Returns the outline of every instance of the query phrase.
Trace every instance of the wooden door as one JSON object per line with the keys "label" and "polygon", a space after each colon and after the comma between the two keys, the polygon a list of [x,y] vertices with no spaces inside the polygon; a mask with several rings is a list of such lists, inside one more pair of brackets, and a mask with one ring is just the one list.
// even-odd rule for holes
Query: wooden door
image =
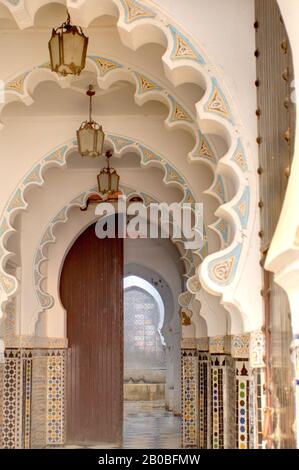
{"label": "wooden door", "polygon": [[95,234],[95,228],[93,224],[78,238],[71,248],[64,263],[60,283],[61,300],[67,312],[67,333],[69,344],[69,352],[67,382],[67,442],[81,445],[120,444],[122,439],[123,407],[123,239],[98,239]]}

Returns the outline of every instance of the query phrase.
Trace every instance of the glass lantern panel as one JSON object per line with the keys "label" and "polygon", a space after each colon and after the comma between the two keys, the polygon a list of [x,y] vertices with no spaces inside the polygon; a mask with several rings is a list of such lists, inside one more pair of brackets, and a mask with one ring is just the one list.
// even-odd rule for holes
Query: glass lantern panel
{"label": "glass lantern panel", "polygon": [[109,174],[107,173],[101,173],[99,177],[99,188],[100,192],[105,193],[107,193],[108,192],[110,188],[109,187]]}
{"label": "glass lantern panel", "polygon": [[102,127],[101,126],[99,130],[97,130],[97,134],[96,139],[97,139],[96,144],[96,148],[98,155],[101,155],[102,153],[104,141],[105,135],[102,129]]}
{"label": "glass lantern panel", "polygon": [[84,156],[89,155],[93,155],[94,153],[94,148],[95,130],[91,128],[83,128],[78,131],[78,142],[79,152]]}
{"label": "glass lantern panel", "polygon": [[70,69],[73,73],[77,73],[79,68],[81,70],[83,59],[84,50],[85,42],[85,38],[78,33],[74,34],[70,32],[66,32],[68,33],[63,33],[63,56],[64,64],[68,65]]}
{"label": "glass lantern panel", "polygon": [[49,42],[49,45],[50,53],[52,70],[54,71],[58,70],[58,68],[60,64],[60,49],[59,38],[60,38],[59,34],[55,33],[52,37]]}
{"label": "glass lantern panel", "polygon": [[118,191],[118,187],[119,175],[118,177],[117,173],[112,173],[111,176],[111,190],[112,192],[116,192]]}

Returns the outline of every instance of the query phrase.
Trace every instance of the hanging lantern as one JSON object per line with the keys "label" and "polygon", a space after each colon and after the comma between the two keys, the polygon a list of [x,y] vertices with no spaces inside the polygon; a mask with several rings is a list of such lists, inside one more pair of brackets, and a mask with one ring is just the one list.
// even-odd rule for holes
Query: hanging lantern
{"label": "hanging lantern", "polygon": [[48,44],[50,53],[51,70],[64,76],[69,74],[76,75],[80,75],[81,71],[85,68],[86,56],[87,52],[88,38],[83,33],[81,27],[71,25],[69,12],[67,21],[58,28],[52,30],[52,36]]}
{"label": "hanging lantern", "polygon": [[105,155],[107,162],[107,167],[103,168],[98,176],[97,175],[99,192],[102,194],[108,194],[117,193],[119,190],[119,176],[116,171],[116,170],[110,167],[110,161],[109,161],[112,156],[112,151],[107,151]]}
{"label": "hanging lantern", "polygon": [[92,97],[96,94],[91,84],[86,94],[88,95],[90,100],[89,113],[89,121],[84,121],[77,132],[77,139],[79,152],[82,157],[88,156],[95,157],[100,156],[102,153],[105,135],[102,129],[102,126],[95,122],[92,118]]}

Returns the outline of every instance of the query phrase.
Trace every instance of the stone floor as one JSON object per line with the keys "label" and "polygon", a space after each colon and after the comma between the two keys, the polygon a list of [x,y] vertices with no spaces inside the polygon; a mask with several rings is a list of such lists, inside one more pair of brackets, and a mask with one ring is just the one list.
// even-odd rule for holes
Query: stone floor
{"label": "stone floor", "polygon": [[175,416],[170,412],[165,411],[164,402],[150,402],[125,402],[124,409],[124,435],[123,448],[139,448],[148,449],[153,448],[176,449],[180,448],[180,418]]}
{"label": "stone floor", "polygon": [[[124,430],[123,449],[176,449],[180,448],[180,430],[181,420],[179,417],[175,417],[172,413],[165,410],[164,402],[156,401],[146,401],[132,402],[128,401],[124,403]],[[81,448],[77,446],[65,446],[70,449]],[[101,449],[105,447],[99,446],[89,447]]]}

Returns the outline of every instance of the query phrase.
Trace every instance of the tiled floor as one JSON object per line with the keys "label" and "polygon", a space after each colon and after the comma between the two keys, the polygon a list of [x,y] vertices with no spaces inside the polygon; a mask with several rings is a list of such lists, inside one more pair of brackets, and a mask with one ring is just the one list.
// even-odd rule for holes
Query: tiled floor
{"label": "tiled floor", "polygon": [[140,448],[147,449],[154,448],[175,449],[180,448],[180,418],[175,416],[170,412],[165,411],[164,402],[125,402],[124,409],[124,435],[123,448]]}
{"label": "tiled floor", "polygon": [[[124,402],[124,430],[123,449],[176,449],[180,448],[180,427],[181,421],[179,417],[176,417],[170,412],[165,411],[164,403],[152,401],[144,402]],[[77,446],[65,446],[70,449],[81,448]],[[93,448],[103,448],[101,445],[92,447]]]}

